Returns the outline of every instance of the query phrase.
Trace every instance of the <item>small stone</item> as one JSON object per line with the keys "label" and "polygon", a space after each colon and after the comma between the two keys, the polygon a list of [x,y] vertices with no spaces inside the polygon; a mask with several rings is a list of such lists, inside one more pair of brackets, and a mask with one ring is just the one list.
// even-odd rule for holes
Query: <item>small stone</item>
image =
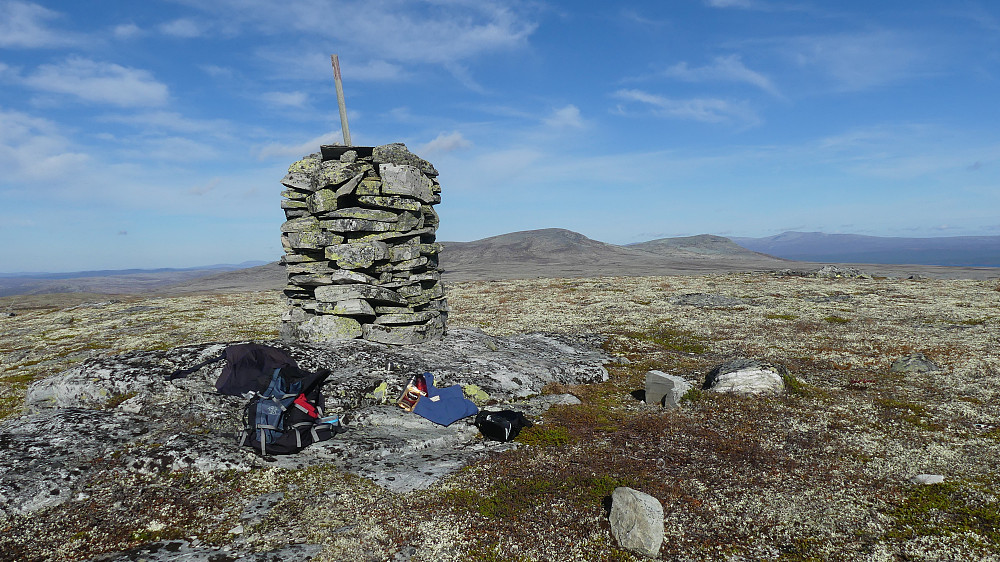
{"label": "small stone", "polygon": [[239,535],[243,534],[244,530],[244,529],[243,525],[236,525],[236,526],[229,530],[227,534],[235,535]]}
{"label": "small stone", "polygon": [[628,487],[619,487],[614,490],[609,521],[611,525],[611,533],[621,547],[637,554],[652,558],[658,557],[664,533],[664,514],[662,506],[656,498]]}
{"label": "small stone", "polygon": [[355,162],[358,156],[357,152],[353,150],[348,150],[341,154],[339,160],[343,163],[348,163]]}
{"label": "small stone", "polygon": [[943,483],[945,479],[944,475],[930,474],[918,474],[910,478],[910,480],[913,484],[922,485],[930,485]]}

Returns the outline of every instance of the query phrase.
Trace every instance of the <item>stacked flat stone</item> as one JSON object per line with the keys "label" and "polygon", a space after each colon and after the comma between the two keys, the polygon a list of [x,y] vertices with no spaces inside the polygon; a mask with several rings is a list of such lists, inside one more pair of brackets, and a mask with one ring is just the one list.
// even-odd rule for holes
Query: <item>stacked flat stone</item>
{"label": "stacked flat stone", "polygon": [[412,344],[441,338],[445,332],[448,307],[437,263],[441,245],[435,242],[439,218],[432,205],[441,202],[437,171],[430,163],[410,153],[402,143],[373,147],[322,146],[320,151],[292,164],[285,178],[282,204],[287,220],[281,228],[288,283],[285,292],[291,308],[282,316],[281,335],[288,340],[315,342],[357,338],[392,344]]}

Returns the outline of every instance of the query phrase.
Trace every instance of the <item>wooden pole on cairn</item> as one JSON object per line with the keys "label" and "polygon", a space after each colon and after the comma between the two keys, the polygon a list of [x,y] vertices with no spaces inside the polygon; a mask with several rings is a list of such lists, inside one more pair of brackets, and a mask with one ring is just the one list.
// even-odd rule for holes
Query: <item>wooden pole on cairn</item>
{"label": "wooden pole on cairn", "polygon": [[334,74],[335,83],[344,142],[345,146],[352,146],[347,117],[345,98],[344,96],[338,54],[332,54],[331,58]]}

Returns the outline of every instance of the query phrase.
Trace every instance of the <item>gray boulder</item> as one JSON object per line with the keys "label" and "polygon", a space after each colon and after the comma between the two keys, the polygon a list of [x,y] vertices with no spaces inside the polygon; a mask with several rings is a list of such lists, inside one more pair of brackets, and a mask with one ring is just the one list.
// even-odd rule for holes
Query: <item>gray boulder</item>
{"label": "gray boulder", "polygon": [[894,373],[924,373],[940,371],[940,367],[930,360],[922,353],[914,353],[899,358],[894,361],[889,370]]}
{"label": "gray boulder", "polygon": [[656,498],[628,487],[617,487],[613,493],[609,519],[612,535],[621,547],[638,554],[651,558],[657,558],[662,543],[664,531],[664,514],[662,506]]}
{"label": "gray boulder", "polygon": [[646,372],[645,385],[645,403],[650,404],[659,404],[669,408],[678,408],[682,396],[692,388],[692,384],[686,381],[681,377],[664,373],[656,370]]}
{"label": "gray boulder", "polygon": [[706,377],[703,389],[718,392],[742,394],[781,394],[784,389],[784,378],[788,373],[784,367],[757,360],[744,358],[738,358],[726,362],[713,369]]}

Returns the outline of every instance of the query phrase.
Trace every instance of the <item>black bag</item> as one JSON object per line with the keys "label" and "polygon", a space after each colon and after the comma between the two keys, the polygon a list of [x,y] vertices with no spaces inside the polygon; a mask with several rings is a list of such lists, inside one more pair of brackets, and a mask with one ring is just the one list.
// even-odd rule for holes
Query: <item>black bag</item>
{"label": "black bag", "polygon": [[340,431],[339,419],[336,423],[322,422],[324,401],[320,388],[329,371],[324,371],[317,375],[307,373],[306,377],[296,376],[303,373],[296,368],[280,367],[273,370],[270,382],[264,392],[256,392],[244,409],[243,421],[245,425],[240,445],[251,447],[261,456],[290,454],[295,453],[312,443],[329,439]]}
{"label": "black bag", "polygon": [[505,442],[513,440],[520,432],[522,428],[530,427],[534,424],[521,413],[510,410],[495,412],[481,410],[477,415],[474,423],[486,439]]}

